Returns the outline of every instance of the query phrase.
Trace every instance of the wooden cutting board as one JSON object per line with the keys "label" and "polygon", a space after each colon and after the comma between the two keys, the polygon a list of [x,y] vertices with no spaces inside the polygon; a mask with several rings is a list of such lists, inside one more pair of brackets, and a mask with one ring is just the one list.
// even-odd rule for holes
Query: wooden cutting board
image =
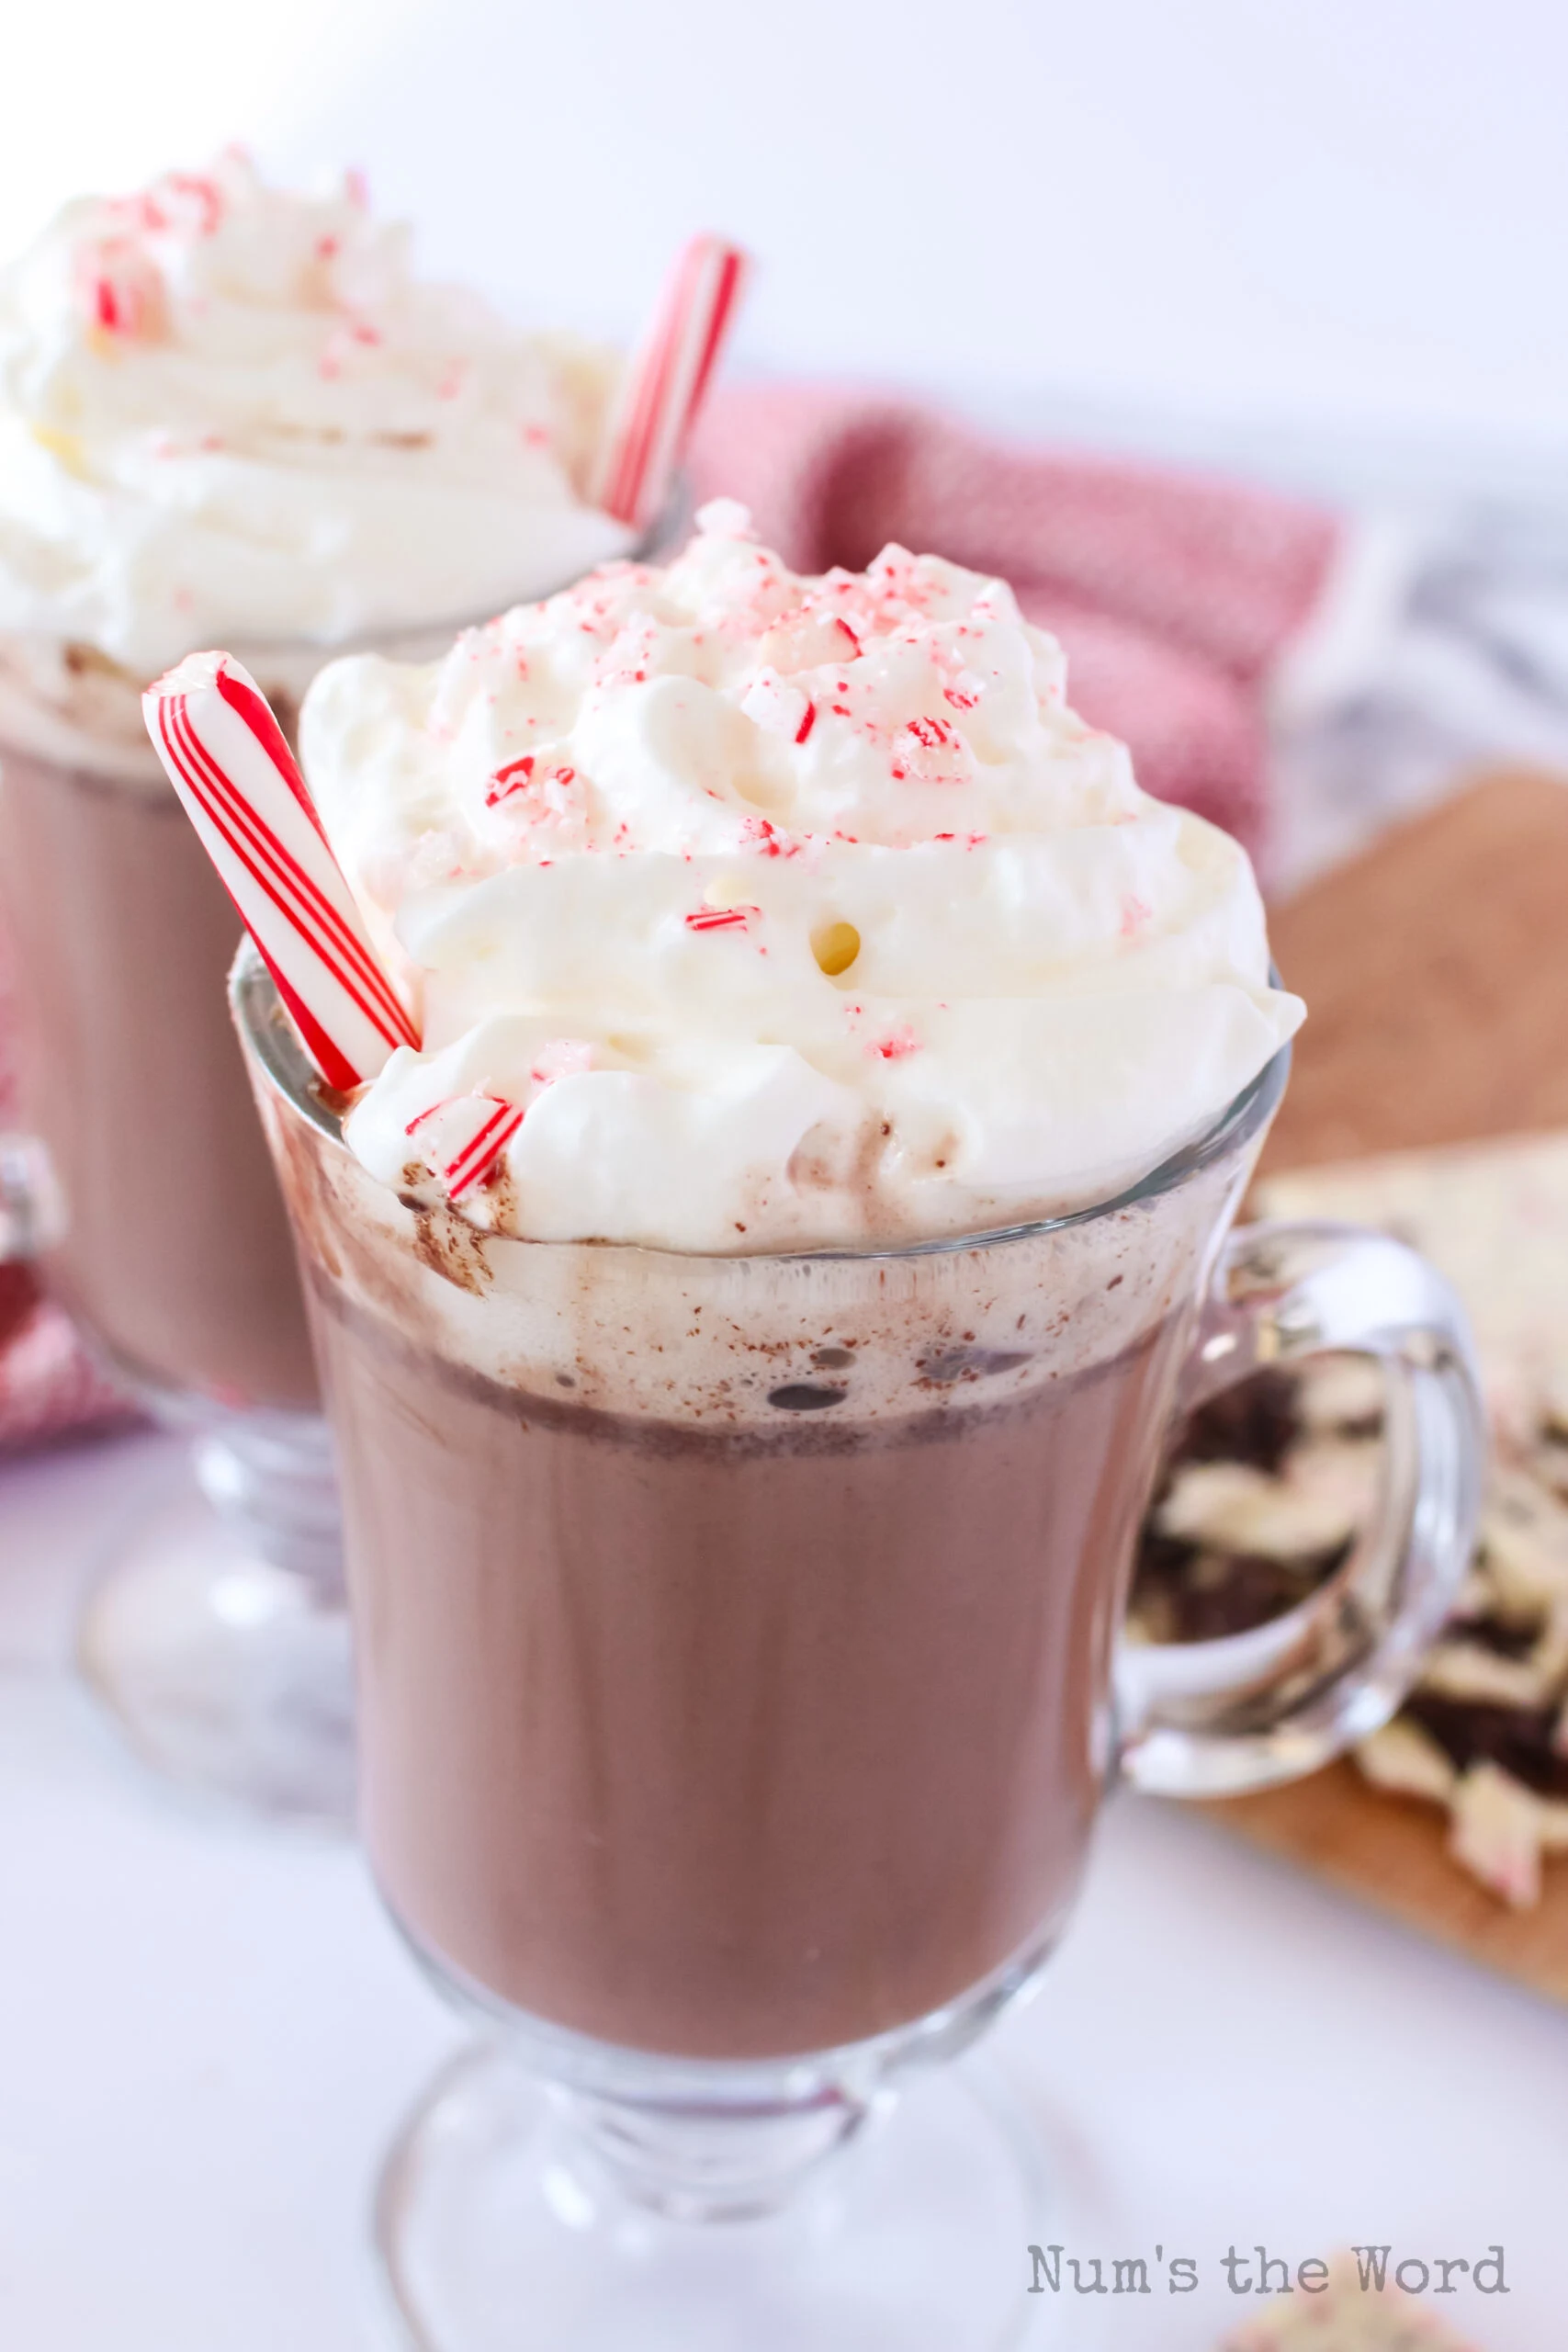
{"label": "wooden cutting board", "polygon": [[1270,938],[1284,983],[1305,998],[1310,1016],[1298,1039],[1292,1080],[1264,1155],[1264,1170],[1295,1168],[1379,1152],[1568,1125],[1568,788],[1555,776],[1518,772],[1493,774],[1425,817],[1384,834],[1370,851],[1270,910]]}
{"label": "wooden cutting board", "polygon": [[[1298,1041],[1292,1080],[1261,1164],[1270,1172],[1382,1152],[1568,1125],[1568,782],[1529,772],[1493,773],[1430,814],[1382,837],[1369,853],[1270,911],[1270,933],[1284,982],[1306,999],[1310,1015]],[[1210,1807],[1222,1823],[1432,1935],[1555,1997],[1568,2002],[1568,1857],[1547,1860],[1540,1905],[1514,1913],[1480,1888],[1446,1856],[1447,1817],[1437,1808],[1374,1792],[1347,1762],[1287,1788]]]}

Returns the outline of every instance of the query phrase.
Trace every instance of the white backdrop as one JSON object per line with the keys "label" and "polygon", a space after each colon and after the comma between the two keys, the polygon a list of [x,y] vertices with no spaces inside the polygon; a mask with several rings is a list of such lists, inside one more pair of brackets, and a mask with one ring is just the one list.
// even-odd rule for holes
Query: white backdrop
{"label": "white backdrop", "polygon": [[61,0],[13,11],[0,115],[0,244],[11,244],[78,185],[120,186],[239,135],[290,174],[351,159],[367,165],[377,199],[419,220],[427,257],[548,313],[619,330],[637,322],[669,249],[698,223],[737,231],[765,262],[745,329],[744,359],[942,386],[1012,409],[1113,411],[1312,435],[1352,429],[1506,453],[1538,466],[1568,457],[1568,305],[1562,297],[1563,229],[1568,225],[1568,10],[1543,0]]}

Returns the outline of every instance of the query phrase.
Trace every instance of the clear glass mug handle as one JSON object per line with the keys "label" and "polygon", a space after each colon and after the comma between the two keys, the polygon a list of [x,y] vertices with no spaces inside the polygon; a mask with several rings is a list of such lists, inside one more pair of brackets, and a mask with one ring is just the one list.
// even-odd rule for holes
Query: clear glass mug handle
{"label": "clear glass mug handle", "polygon": [[46,1148],[39,1139],[18,1131],[0,1130],[0,1263],[36,1257],[63,1237],[66,1220],[62,1193]]}
{"label": "clear glass mug handle", "polygon": [[1485,1457],[1484,1422],[1465,1315],[1449,1284],[1415,1251],[1381,1235],[1324,1221],[1245,1227],[1230,1237],[1195,1343],[1179,1404],[1190,1408],[1265,1365],[1288,1365],[1326,1350],[1363,1351],[1380,1358],[1385,1376],[1384,1475],[1378,1510],[1342,1568],[1292,1611],[1247,1634],[1190,1645],[1144,1645],[1122,1639],[1114,1668],[1120,1771],[1137,1789],[1182,1797],[1219,1796],[1268,1787],[1313,1770],[1383,1724],[1397,1707],[1455,1597],[1471,1555]]}

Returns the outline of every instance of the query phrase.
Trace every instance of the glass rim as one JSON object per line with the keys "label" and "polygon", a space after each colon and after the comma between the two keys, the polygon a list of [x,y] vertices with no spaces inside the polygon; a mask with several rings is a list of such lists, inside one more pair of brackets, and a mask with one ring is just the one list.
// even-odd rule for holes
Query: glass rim
{"label": "glass rim", "polygon": [[[717,1258],[727,1264],[758,1261],[873,1261],[948,1254],[1025,1241],[1129,1210],[1176,1189],[1203,1172],[1264,1128],[1283,1094],[1291,1067],[1292,1045],[1288,1039],[1201,1136],[1171,1155],[1133,1185],[1113,1195],[1053,1216],[905,1243],[705,1252],[638,1242],[548,1242],[504,1233],[500,1238],[539,1247],[629,1248],[651,1256],[686,1260]],[[309,1061],[279,992],[253,941],[243,939],[228,980],[231,1010],[249,1057],[273,1091],[328,1141],[352,1158],[343,1132],[343,1118],[321,1093],[319,1075]],[[1270,985],[1280,986],[1278,969],[1270,963]]]}

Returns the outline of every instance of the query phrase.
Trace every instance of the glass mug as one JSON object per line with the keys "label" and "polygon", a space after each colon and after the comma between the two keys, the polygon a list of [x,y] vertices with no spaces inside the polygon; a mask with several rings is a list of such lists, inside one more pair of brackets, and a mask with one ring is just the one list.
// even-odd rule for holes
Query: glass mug
{"label": "glass mug", "polygon": [[[147,739],[135,681],[89,648],[0,639],[0,896],[16,966],[17,1079],[24,1133],[0,1134],[0,1258],[30,1257],[106,1366],[159,1421],[190,1435],[196,1484],[135,1530],[93,1595],[78,1633],[79,1663],[143,1760],[186,1786],[275,1815],[346,1824],[354,1812],[355,1739],[337,1495],[291,1240],[227,1012],[224,990],[241,925]],[[406,662],[439,658],[465,623],[445,621],[377,640],[240,649],[291,740],[303,691],[325,660],[365,650]],[[677,518],[673,503],[638,554],[663,544]]]}
{"label": "glass mug", "polygon": [[[254,952],[241,951],[231,998],[296,1234],[339,1463],[358,1678],[362,1826],[383,1896],[413,1952],[483,2034],[411,2122],[382,2176],[378,2226],[388,2277],[412,2340],[430,2352],[527,2346],[992,2347],[1023,2325],[1019,2249],[1039,2231],[1024,2138],[945,2061],[1034,1982],[1076,1900],[1095,1815],[1113,1773],[1168,1795],[1258,1788],[1314,1768],[1388,1717],[1457,1589],[1472,1532],[1483,1439],[1464,1321],[1442,1279],[1401,1244],[1345,1227],[1229,1228],[1289,1068],[1282,1051],[1204,1137],[1118,1201],[1010,1231],[867,1252],[719,1257],[482,1235],[423,1193],[390,1191],[353,1159]],[[1377,1353],[1387,1374],[1390,1440],[1379,1514],[1339,1573],[1289,1616],[1244,1636],[1183,1649],[1130,1648],[1118,1639],[1134,1544],[1174,1411],[1259,1364],[1347,1347]]]}
{"label": "glass mug", "polygon": [[[240,924],[146,738],[135,680],[84,647],[0,642],[0,893],[14,967],[18,1107],[28,1132],[0,1138],[0,1256],[29,1256],[107,1369],[156,1419],[191,1437],[195,1481],[134,1525],[91,1596],[78,1630],[78,1662],[142,1759],[181,1783],[274,1814],[346,1822],[353,1810],[352,1687],[334,1476],[289,1233],[222,1001]],[[257,649],[251,658],[288,727],[323,648]]]}

